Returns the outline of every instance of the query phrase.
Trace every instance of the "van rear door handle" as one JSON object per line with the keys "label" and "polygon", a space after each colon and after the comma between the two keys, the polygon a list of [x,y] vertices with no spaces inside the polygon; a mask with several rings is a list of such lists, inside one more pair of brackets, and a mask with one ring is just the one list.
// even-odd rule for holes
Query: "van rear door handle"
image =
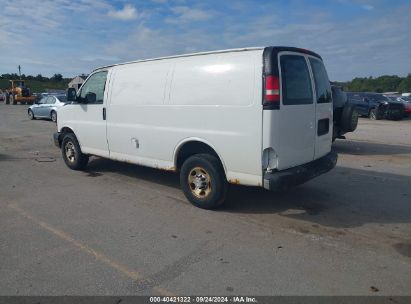
{"label": "van rear door handle", "polygon": [[106,120],[106,109],[107,108],[103,107],[103,120]]}
{"label": "van rear door handle", "polygon": [[329,121],[331,121],[327,118],[323,119],[318,120],[317,131],[317,135],[320,136],[324,135],[329,133]]}

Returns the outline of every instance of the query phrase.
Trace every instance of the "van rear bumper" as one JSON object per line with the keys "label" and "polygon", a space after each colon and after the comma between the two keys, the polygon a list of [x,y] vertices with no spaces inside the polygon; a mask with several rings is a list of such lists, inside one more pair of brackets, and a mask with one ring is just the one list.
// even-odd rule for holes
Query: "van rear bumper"
{"label": "van rear bumper", "polygon": [[311,179],[327,172],[334,168],[336,165],[338,157],[337,153],[331,151],[326,155],[321,158],[305,164],[295,167],[281,171],[272,172],[264,174],[264,188],[272,191],[285,189],[294,186],[301,184]]}

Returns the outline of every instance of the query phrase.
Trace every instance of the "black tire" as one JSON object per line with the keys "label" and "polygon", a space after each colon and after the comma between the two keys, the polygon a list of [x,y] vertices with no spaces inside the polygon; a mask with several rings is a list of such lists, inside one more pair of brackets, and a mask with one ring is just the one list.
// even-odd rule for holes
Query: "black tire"
{"label": "black tire", "polygon": [[350,104],[346,104],[343,108],[340,120],[341,129],[345,132],[353,132],[357,128],[358,122],[358,114],[354,106]]}
{"label": "black tire", "polygon": [[228,187],[223,167],[217,157],[209,154],[197,154],[188,158],[183,164],[180,171],[180,185],[187,199],[195,206],[204,209],[215,209],[223,203],[225,199]]}
{"label": "black tire", "polygon": [[381,116],[377,108],[374,108],[370,110],[369,117],[372,120],[380,120],[381,118]]}
{"label": "black tire", "polygon": [[69,168],[73,170],[82,170],[86,168],[89,159],[88,155],[83,154],[80,147],[75,135],[73,133],[69,133],[64,135],[62,142],[61,148],[62,154],[64,161]]}
{"label": "black tire", "polygon": [[57,112],[53,110],[52,112],[51,110],[51,114],[50,117],[53,122],[57,123]]}
{"label": "black tire", "polygon": [[30,109],[28,111],[28,116],[30,120],[34,120],[35,118],[33,111]]}

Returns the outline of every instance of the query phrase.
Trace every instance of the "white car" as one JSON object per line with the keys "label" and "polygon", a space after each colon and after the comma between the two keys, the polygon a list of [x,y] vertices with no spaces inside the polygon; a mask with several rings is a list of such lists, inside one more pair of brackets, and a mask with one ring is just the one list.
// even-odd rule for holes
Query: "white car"
{"label": "white car", "polygon": [[201,208],[215,208],[224,201],[228,183],[262,187],[271,190],[281,189],[302,183],[331,169],[336,165],[337,155],[331,151],[333,120],[333,111],[330,82],[320,56],[310,51],[291,47],[264,47],[216,51],[138,61],[102,67],[90,74],[77,93],[71,88],[68,92],[68,100],[74,102],[59,109],[58,132],[53,135],[56,145],[61,148],[64,161],[70,169],[78,170],[86,168],[89,156],[93,155],[170,171],[179,171],[182,190],[190,202]]}
{"label": "white car", "polygon": [[53,122],[57,122],[57,112],[59,108],[67,104],[67,95],[46,95],[41,99],[37,102],[28,108],[28,115],[30,119],[43,118],[51,119]]}

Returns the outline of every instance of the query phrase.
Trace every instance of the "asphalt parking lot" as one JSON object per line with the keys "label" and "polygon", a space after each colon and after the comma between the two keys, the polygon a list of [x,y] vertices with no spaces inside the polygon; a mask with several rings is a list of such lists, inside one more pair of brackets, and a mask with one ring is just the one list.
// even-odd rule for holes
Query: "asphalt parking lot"
{"label": "asphalt parking lot", "polygon": [[56,126],[51,121],[41,120],[30,121],[26,114],[27,106],[0,105],[0,295],[236,295],[411,295],[411,120],[395,121],[374,121],[360,119],[358,131],[335,143],[334,148],[340,155],[336,169],[301,186],[281,193],[271,193],[260,189],[237,186],[230,186],[228,203],[219,211],[206,211],[191,206],[180,191],[177,174],[92,157],[87,172],[77,172],[67,169],[51,138]]}

